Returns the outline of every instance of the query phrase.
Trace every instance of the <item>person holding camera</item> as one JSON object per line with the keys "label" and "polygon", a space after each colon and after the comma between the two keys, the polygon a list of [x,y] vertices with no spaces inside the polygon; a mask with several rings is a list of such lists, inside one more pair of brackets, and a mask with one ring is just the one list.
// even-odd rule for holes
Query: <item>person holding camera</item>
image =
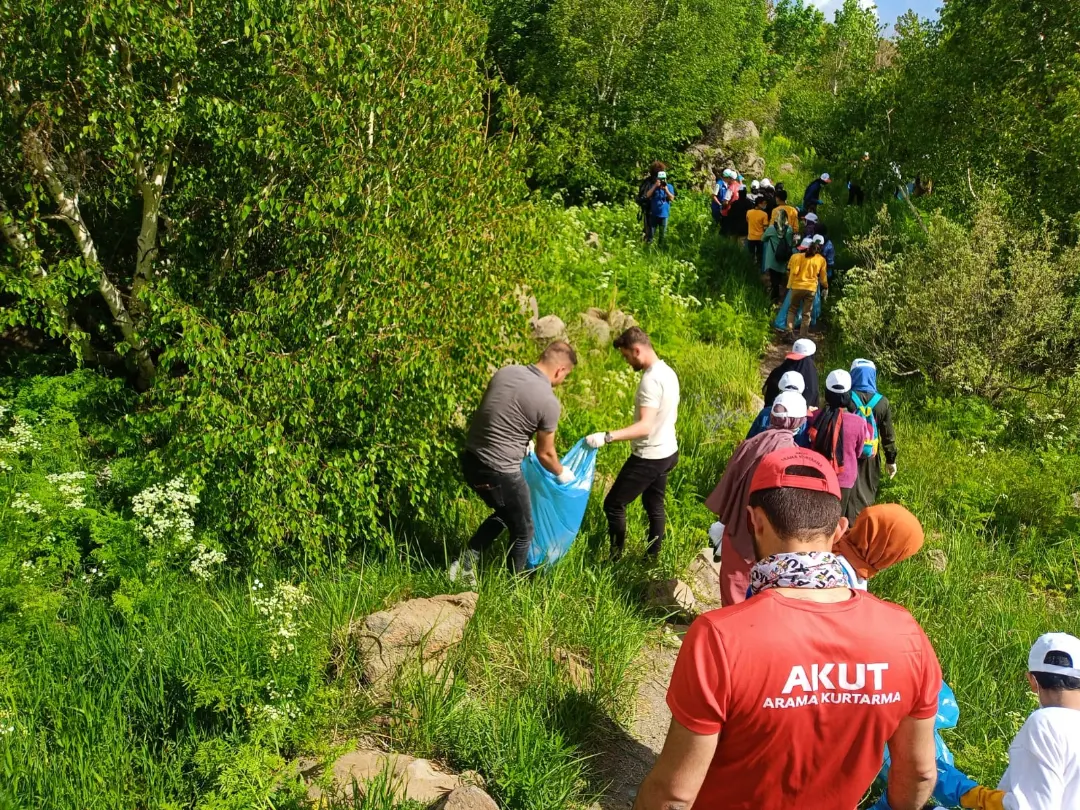
{"label": "person holding camera", "polygon": [[672,185],[668,183],[666,171],[659,171],[655,181],[647,194],[651,205],[651,221],[649,226],[646,230],[646,242],[651,243],[655,234],[659,234],[658,243],[662,244],[665,238],[671,202],[675,199],[675,191]]}

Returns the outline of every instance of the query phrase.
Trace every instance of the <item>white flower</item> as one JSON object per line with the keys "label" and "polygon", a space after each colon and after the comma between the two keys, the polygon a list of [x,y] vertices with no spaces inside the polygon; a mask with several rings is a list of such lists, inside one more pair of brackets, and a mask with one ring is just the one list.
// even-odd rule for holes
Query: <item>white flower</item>
{"label": "white flower", "polygon": [[153,485],[132,498],[132,507],[145,537],[153,545],[171,541],[183,549],[194,544],[194,521],[190,513],[199,502],[198,496],[187,490],[188,482],[181,475],[162,485]]}
{"label": "white flower", "polygon": [[299,635],[305,625],[299,611],[303,606],[310,602],[310,598],[306,593],[303,585],[297,586],[287,583],[277,583],[269,594],[265,596],[252,595],[252,603],[262,616],[265,624],[271,635],[270,652],[272,657],[276,659],[295,650],[294,638]]}
{"label": "white flower", "polygon": [[17,493],[12,502],[12,507],[28,515],[36,515],[41,517],[46,515],[46,509],[38,502],[29,497],[26,493]]}
{"label": "white flower", "polygon": [[207,547],[200,542],[195,548],[195,556],[190,563],[189,570],[198,578],[204,581],[211,579],[214,573],[212,568],[225,562],[226,558],[225,553]]}
{"label": "white flower", "polygon": [[84,507],[85,486],[84,482],[87,477],[87,473],[83,471],[48,475],[47,480],[56,486],[63,497],[68,498],[65,505],[69,508],[80,509]]}

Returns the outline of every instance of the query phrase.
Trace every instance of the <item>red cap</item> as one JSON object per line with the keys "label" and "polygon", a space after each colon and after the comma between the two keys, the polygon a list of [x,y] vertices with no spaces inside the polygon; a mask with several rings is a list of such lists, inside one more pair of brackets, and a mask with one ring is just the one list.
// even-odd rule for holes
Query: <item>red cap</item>
{"label": "red cap", "polygon": [[806,357],[807,355],[795,352],[789,352],[785,357],[785,359],[794,360],[800,360]]}
{"label": "red cap", "polygon": [[[822,455],[807,449],[796,447],[777,450],[766,455],[757,466],[750,485],[750,493],[765,489],[782,488],[794,488],[814,491],[827,492],[840,500],[841,492],[836,474],[831,465]],[[808,467],[820,472],[821,476],[813,476],[788,473],[789,468],[797,466]]]}

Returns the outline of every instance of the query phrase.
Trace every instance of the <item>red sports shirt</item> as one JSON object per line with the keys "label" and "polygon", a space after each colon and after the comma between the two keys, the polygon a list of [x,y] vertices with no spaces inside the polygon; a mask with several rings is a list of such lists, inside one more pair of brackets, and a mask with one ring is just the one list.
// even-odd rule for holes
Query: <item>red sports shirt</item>
{"label": "red sports shirt", "polygon": [[719,734],[716,752],[694,807],[703,810],[854,810],[882,766],[884,746],[905,716],[926,719],[936,714],[942,673],[931,644],[912,616],[903,608],[858,591],[846,602],[827,604],[784,597],[767,590],[741,604],[707,613],[694,622],[683,642],[666,699],[675,719],[690,731],[704,735]]}

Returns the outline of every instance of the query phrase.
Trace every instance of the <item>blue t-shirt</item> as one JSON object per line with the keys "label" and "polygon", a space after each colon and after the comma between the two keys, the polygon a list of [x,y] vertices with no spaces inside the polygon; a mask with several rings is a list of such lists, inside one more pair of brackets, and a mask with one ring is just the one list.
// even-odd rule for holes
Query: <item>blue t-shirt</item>
{"label": "blue t-shirt", "polygon": [[674,187],[670,184],[666,184],[657,188],[654,193],[652,199],[652,213],[654,217],[664,219],[669,218],[670,206],[670,201],[663,192],[665,187],[673,197],[674,195]]}

